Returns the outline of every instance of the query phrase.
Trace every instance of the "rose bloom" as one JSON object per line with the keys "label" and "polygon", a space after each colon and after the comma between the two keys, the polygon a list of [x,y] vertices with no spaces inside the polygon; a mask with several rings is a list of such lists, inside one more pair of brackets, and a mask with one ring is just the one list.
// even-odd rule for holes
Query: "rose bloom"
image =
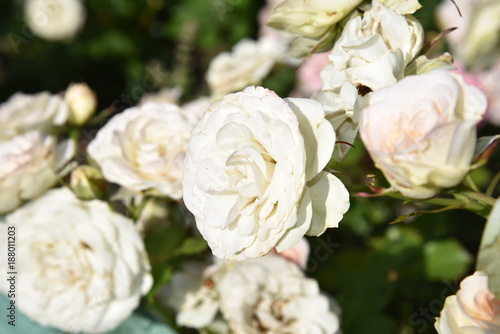
{"label": "rose bloom", "polygon": [[63,41],[72,39],[80,31],[84,24],[86,16],[85,8],[81,0],[27,0],[25,6],[25,18],[29,28],[38,36],[48,40]]}
{"label": "rose bloom", "polygon": [[163,299],[177,310],[177,324],[197,328],[203,333],[259,334],[268,333],[307,333],[330,334],[340,333],[339,324],[339,311],[335,301],[320,292],[317,281],[307,278],[298,266],[275,254],[270,254],[261,258],[248,260],[234,264],[220,262],[208,267],[185,266],[182,271],[175,274],[168,292],[162,295]]}
{"label": "rose bloom", "polygon": [[111,182],[115,182],[125,188],[134,191],[142,191],[152,189],[163,195],[179,200],[182,196],[182,189],[181,185],[182,171],[188,139],[194,123],[187,118],[183,110],[174,104],[149,102],[140,107],[130,108],[115,116],[99,131],[96,137],[88,146],[88,153],[99,165],[105,178]]}
{"label": "rose bloom", "polygon": [[336,176],[321,171],[330,159],[335,141],[335,134],[332,127],[324,118],[324,112],[319,102],[309,99],[282,99],[274,93],[262,87],[248,87],[244,91],[227,95],[211,105],[193,131],[189,143],[185,162],[183,184],[184,202],[196,219],[197,226],[216,256],[229,260],[240,260],[262,256],[276,247],[279,252],[289,249],[305,235],[321,235],[327,227],[336,227],[349,206],[348,192]]}
{"label": "rose bloom", "polygon": [[55,137],[42,134],[36,131],[32,131],[17,136],[9,140],[0,141],[0,175],[0,214],[8,212],[16,208],[24,201],[33,199],[41,195],[48,189],[58,182],[59,177],[59,173],[75,153],[75,148],[71,141],[64,141],[58,144]]}
{"label": "rose bloom", "polygon": [[[16,226],[22,233],[17,234],[17,270],[20,274],[17,278],[16,300],[20,310],[33,320],[45,326],[55,327],[66,332],[75,332],[102,333],[112,330],[125,320],[138,305],[140,297],[150,290],[152,283],[149,264],[143,243],[131,220],[110,210],[108,204],[97,200],[89,201],[80,201],[66,187],[49,191],[42,197],[27,204],[6,217],[6,224],[2,224],[2,244],[6,245],[7,226]],[[2,280],[0,288],[5,294],[8,289],[8,282]],[[0,263],[3,272],[7,272],[6,257]]]}
{"label": "rose bloom", "polygon": [[[358,16],[348,21],[340,37],[336,42],[329,56],[330,62],[320,73],[323,84],[321,89],[312,96],[323,104],[328,118],[334,127],[338,136],[339,141],[353,143],[358,133],[358,122],[360,112],[366,105],[370,93],[386,86],[392,85],[403,78],[405,68],[416,56],[423,45],[424,35],[423,29],[419,21],[409,15],[401,15],[373,0],[371,9],[365,12],[363,17]],[[335,159],[341,160],[346,154],[351,146],[345,145],[339,145]]]}
{"label": "rose bloom", "polygon": [[459,291],[454,295],[447,298],[443,309],[441,312],[440,317],[436,319],[435,328],[439,334],[491,334],[500,332],[500,302],[488,288],[488,276],[482,272],[477,271],[472,275],[467,277],[461,282]]}
{"label": "rose bloom", "polygon": [[[168,296],[178,298],[182,305],[177,317],[178,321],[184,319],[192,319],[196,317],[197,321],[191,320],[187,326],[209,331],[215,327],[224,329],[224,333],[247,334],[280,333],[307,333],[330,334],[339,333],[339,318],[336,312],[336,303],[327,296],[322,294],[315,280],[307,278],[298,266],[277,255],[271,254],[261,258],[247,260],[236,264],[219,263],[208,268],[203,272],[197,289],[188,291],[184,296],[177,294]],[[175,292],[183,285],[177,279]]]}
{"label": "rose bloom", "polygon": [[256,41],[245,39],[239,41],[233,48],[231,52],[223,52],[216,56],[211,62],[207,71],[206,78],[212,94],[212,97],[219,98],[227,94],[243,89],[249,85],[258,84],[267,76],[276,62],[283,56],[284,50],[284,45],[271,37],[265,37]]}
{"label": "rose bloom", "polygon": [[63,125],[67,121],[69,114],[69,110],[68,106],[62,98],[56,95],[52,95],[47,92],[43,92],[32,95],[17,93],[13,95],[5,102],[0,105],[0,139],[8,139],[18,134],[32,130],[36,130],[45,131],[50,129],[51,127]]}
{"label": "rose bloom", "polygon": [[270,255],[262,258],[245,261],[231,269],[216,283],[220,294],[220,304],[221,310],[230,327],[235,333],[248,334],[273,333],[315,333],[330,334],[339,332],[339,318],[332,310],[329,299],[320,293],[316,280],[306,278],[301,270],[295,265],[278,256]]}
{"label": "rose bloom", "polygon": [[426,198],[434,196],[443,188],[452,187],[460,183],[469,171],[474,152],[476,137],[476,124],[481,118],[486,108],[486,98],[480,90],[465,83],[462,77],[444,70],[437,70],[421,75],[407,77],[396,84],[373,93],[370,99],[368,107],[364,109],[360,119],[360,135],[377,167],[381,169],[393,188],[410,198]]}

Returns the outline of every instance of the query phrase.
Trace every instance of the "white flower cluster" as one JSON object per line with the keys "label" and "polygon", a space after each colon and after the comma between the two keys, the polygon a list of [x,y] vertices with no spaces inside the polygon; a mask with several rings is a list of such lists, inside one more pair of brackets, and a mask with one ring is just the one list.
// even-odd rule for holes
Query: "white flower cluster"
{"label": "white flower cluster", "polygon": [[82,125],[95,110],[95,106],[88,106],[95,103],[95,96],[85,84],[79,84],[76,89],[85,90],[86,94],[75,94],[74,85],[69,87],[64,98],[45,92],[32,95],[17,93],[0,105],[0,156],[4,162],[0,167],[0,214],[6,213],[15,209],[24,201],[36,198],[43,194],[46,190],[54,186],[62,175],[65,165],[71,160],[75,153],[75,144],[69,140],[58,140],[54,134],[56,129],[61,127],[71,120],[79,120]]}
{"label": "white flower cluster", "polygon": [[[313,97],[319,100],[324,106],[330,121],[338,133],[339,141],[353,143],[358,131],[359,116],[362,109],[366,106],[370,93],[384,87],[392,85],[405,76],[405,68],[413,60],[420,50],[423,44],[424,33],[420,22],[410,15],[401,15],[374,0],[371,9],[364,12],[362,17],[358,15],[347,22],[340,37],[335,43],[329,57],[330,62],[321,73],[323,85],[321,90],[315,93]],[[339,146],[337,157],[342,159],[350,147],[344,144]]]}

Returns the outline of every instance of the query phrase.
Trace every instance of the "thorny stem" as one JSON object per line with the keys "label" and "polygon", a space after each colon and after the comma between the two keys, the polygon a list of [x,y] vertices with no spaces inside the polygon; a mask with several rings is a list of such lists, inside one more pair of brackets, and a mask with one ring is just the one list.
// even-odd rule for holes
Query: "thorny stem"
{"label": "thorny stem", "polygon": [[409,199],[397,193],[387,193],[387,195],[393,198],[414,202],[422,203],[447,207],[454,207],[457,209],[464,209],[475,213],[486,218],[489,214],[495,202],[495,200],[487,195],[470,191],[463,191],[453,194],[456,198],[443,198],[437,197],[426,199]]}

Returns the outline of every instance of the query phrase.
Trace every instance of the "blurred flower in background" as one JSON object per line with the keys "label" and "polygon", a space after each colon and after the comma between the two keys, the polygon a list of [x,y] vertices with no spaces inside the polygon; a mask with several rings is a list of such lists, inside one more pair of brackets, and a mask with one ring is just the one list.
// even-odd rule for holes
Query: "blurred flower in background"
{"label": "blurred flower in background", "polygon": [[333,334],[340,333],[340,311],[335,301],[321,292],[316,281],[306,277],[297,265],[276,254],[270,254],[262,258],[244,261],[237,264],[224,263],[219,261],[208,267],[192,264],[174,275],[171,286],[164,293],[164,302],[178,310],[177,321],[180,325],[197,328],[208,333],[214,332],[218,333],[257,334],[268,332],[279,333],[310,333]]}
{"label": "blurred flower in background", "polygon": [[77,33],[81,30],[84,24],[86,16],[86,11],[82,0],[26,0],[25,9],[25,18],[28,25],[33,32],[38,36],[47,40],[60,41],[66,41],[75,37]]}

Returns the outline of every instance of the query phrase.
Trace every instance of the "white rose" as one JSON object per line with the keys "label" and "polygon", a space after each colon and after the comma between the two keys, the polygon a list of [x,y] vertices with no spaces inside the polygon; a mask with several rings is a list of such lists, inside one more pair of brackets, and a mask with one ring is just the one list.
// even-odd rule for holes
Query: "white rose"
{"label": "white rose", "polygon": [[140,107],[130,108],[115,116],[99,131],[96,137],[88,146],[88,153],[99,165],[105,178],[133,191],[139,191],[154,189],[160,193],[179,200],[182,196],[181,178],[186,148],[189,136],[194,124],[185,116],[184,111],[174,104],[150,102]]}
{"label": "white rose", "polygon": [[227,271],[220,280],[215,280],[215,284],[220,295],[220,305],[223,316],[235,334],[285,333],[307,333],[330,334],[339,333],[339,318],[333,311],[328,297],[320,293],[317,281],[305,277],[302,271],[295,265],[276,255],[269,255],[262,258],[249,260],[240,263]]}
{"label": "white rose", "polygon": [[360,131],[362,139],[377,167],[381,169],[393,188],[400,191],[405,196],[413,198],[426,198],[436,195],[441,189],[454,186],[461,182],[469,170],[474,151],[476,138],[476,124],[481,118],[486,108],[486,99],[483,93],[475,87],[467,85],[460,76],[443,70],[436,70],[422,75],[407,77],[393,86],[387,87],[372,94],[368,107],[364,109],[360,119]]}
{"label": "white rose", "polygon": [[[268,23],[271,27],[285,31],[287,33],[298,37],[292,48],[292,55],[298,57],[302,57],[306,55],[310,52],[320,52],[335,37],[335,32],[334,25],[345,17],[363,1],[361,0],[325,1],[321,0],[286,0],[274,8]],[[324,45],[323,46],[323,42],[328,42]]]}
{"label": "white rose", "polygon": [[41,195],[48,189],[58,182],[59,173],[64,166],[71,158],[74,154],[75,150],[73,143],[68,140],[58,144],[56,138],[52,136],[47,136],[35,131],[31,131],[20,135],[5,141],[0,141],[0,175],[0,214],[8,212],[16,208],[24,201],[33,199]]}
{"label": "white rose", "polygon": [[268,74],[274,65],[284,54],[285,45],[271,37],[264,37],[256,41],[246,39],[240,40],[233,48],[231,52],[223,52],[216,56],[211,62],[206,75],[206,79],[210,88],[213,98],[219,98],[229,93],[235,92],[244,88],[250,85],[259,84]]}
{"label": "white rose", "polygon": [[62,41],[72,39],[80,31],[84,24],[86,16],[85,8],[81,0],[27,0],[25,7],[25,19],[30,29],[38,36],[45,39],[50,40]]}
{"label": "white rose", "polygon": [[459,290],[456,295],[450,296],[446,299],[444,307],[441,312],[440,317],[436,319],[435,328],[439,334],[492,334],[500,332],[500,300],[496,299],[493,293],[488,290],[488,276],[478,270],[472,275],[467,277],[461,282]]}
{"label": "white rose", "polygon": [[0,105],[0,139],[8,139],[18,134],[32,130],[46,131],[52,127],[62,125],[67,121],[69,114],[69,110],[68,106],[61,97],[46,92],[42,92],[37,94],[31,95],[21,93],[17,93],[12,96],[5,102]]}
{"label": "white rose", "polygon": [[161,298],[177,311],[176,324],[199,329],[203,333],[223,333],[246,334],[275,333],[318,333],[330,334],[339,333],[339,318],[340,310],[333,299],[320,293],[317,282],[312,279],[306,278],[298,266],[275,254],[270,254],[262,258],[243,261],[236,264],[219,261],[209,267],[191,264],[182,267],[182,271],[175,273],[172,282],[162,293]]}
{"label": "white rose", "polygon": [[[111,330],[120,324],[138,305],[140,297],[149,291],[152,284],[149,264],[142,240],[135,229],[132,220],[110,210],[107,203],[96,200],[86,202],[78,199],[66,187],[50,191],[40,198],[27,204],[7,217],[1,229],[3,238],[2,244],[6,244],[7,226],[15,226],[19,232],[16,236],[17,248],[17,281],[16,300],[21,311],[29,317],[43,325],[55,327],[67,332],[78,332],[101,333]],[[6,280],[1,280],[0,289],[5,293],[8,289]],[[3,272],[7,272],[5,256],[0,262]]]}
{"label": "white rose", "polygon": [[[419,21],[409,15],[405,16],[399,15],[374,0],[371,9],[365,12],[363,17],[359,16],[348,21],[340,37],[336,42],[329,57],[331,61],[320,74],[323,82],[322,91],[316,92],[313,97],[323,103],[328,118],[334,126],[339,141],[347,142],[352,144],[357,134],[359,113],[366,104],[369,93],[386,86],[392,85],[403,78],[406,66],[414,59],[422,47],[424,38],[424,31]],[[340,159],[347,153],[349,146],[341,145],[336,158]]]}
{"label": "white rose", "polygon": [[69,123],[76,125],[82,125],[86,123],[94,113],[97,107],[97,99],[95,93],[89,88],[87,84],[83,83],[74,83],[69,86],[64,94],[64,98],[68,105],[70,110],[69,119]]}
{"label": "white rose", "polygon": [[273,92],[261,87],[248,87],[244,91],[228,95],[213,103],[193,131],[190,139],[185,162],[183,183],[184,201],[189,210],[194,214],[198,228],[216,256],[230,260],[240,260],[262,256],[276,246],[279,253],[292,247],[305,235],[321,235],[327,227],[336,227],[349,206],[348,192],[335,176],[321,171],[330,159],[335,141],[335,134],[330,124],[324,118],[324,112],[319,102],[309,99],[282,99]]}

